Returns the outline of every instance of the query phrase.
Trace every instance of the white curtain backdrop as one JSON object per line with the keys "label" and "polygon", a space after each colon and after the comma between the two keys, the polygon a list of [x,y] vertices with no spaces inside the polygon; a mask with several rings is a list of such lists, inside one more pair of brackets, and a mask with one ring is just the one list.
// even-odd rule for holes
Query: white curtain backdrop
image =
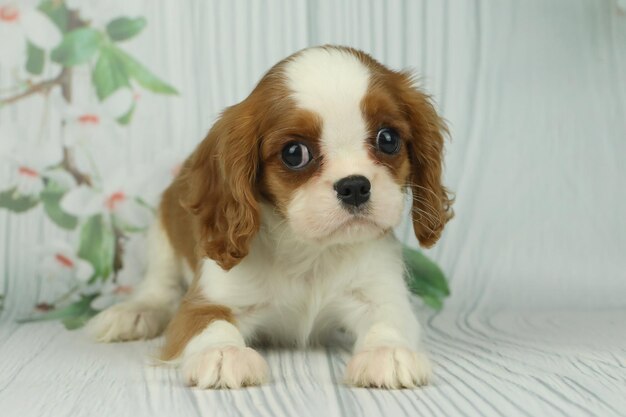
{"label": "white curtain backdrop", "polygon": [[[447,308],[477,307],[558,309],[567,307],[601,309],[623,307],[626,290],[626,200],[625,194],[626,166],[621,160],[626,154],[626,15],[613,1],[398,1],[225,1],[143,2],[142,14],[148,22],[144,33],[123,46],[179,91],[178,97],[141,93],[134,119],[96,158],[108,169],[100,175],[115,176],[117,171],[135,173],[167,154],[182,159],[204,135],[221,109],[244,98],[271,64],[308,45],[331,43],[359,47],[393,68],[414,67],[449,123],[452,138],[447,147],[446,182],[456,194],[455,216],[437,247],[428,253],[441,263],[451,282],[453,294]],[[38,282],[36,246],[61,234],[39,207],[20,215],[0,209],[0,277],[9,302],[36,297]],[[44,99],[36,96],[0,109],[0,124],[16,124],[25,129],[38,129]],[[58,122],[48,120],[45,141],[59,143]],[[401,227],[399,236],[415,244],[409,228]],[[2,168],[2,184],[9,183],[12,173]],[[6,87],[11,74],[5,70],[1,75]]]}

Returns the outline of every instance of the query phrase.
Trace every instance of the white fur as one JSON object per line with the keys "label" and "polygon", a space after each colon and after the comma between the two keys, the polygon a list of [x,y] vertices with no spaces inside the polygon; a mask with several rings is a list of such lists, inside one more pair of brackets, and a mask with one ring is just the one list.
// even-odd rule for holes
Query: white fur
{"label": "white fur", "polygon": [[401,388],[410,388],[425,385],[432,375],[432,368],[429,360],[423,353],[415,352],[405,348],[379,347],[358,352],[350,361],[347,366],[345,380],[347,384],[358,386],[396,389]]}
{"label": "white fur", "polygon": [[178,258],[172,247],[160,221],[156,221],[152,226],[148,234],[148,268],[144,279],[129,300],[113,306],[99,314],[89,321],[86,330],[95,340],[102,342],[110,342],[153,338],[161,333],[171,318],[177,307],[185,286],[185,281],[189,279],[189,266],[183,267],[184,261]]}
{"label": "white fur", "polygon": [[[184,378],[190,384],[205,388],[236,387],[261,383],[267,379],[267,366],[261,357],[245,345],[259,340],[293,346],[304,346],[320,342],[340,328],[355,336],[355,355],[348,368],[346,381],[352,385],[394,388],[417,386],[426,382],[430,374],[430,365],[425,355],[419,352],[419,326],[410,305],[400,245],[390,231],[400,221],[404,199],[403,191],[385,168],[373,163],[367,152],[368,131],[359,106],[369,84],[369,70],[354,56],[341,50],[313,48],[298,54],[288,62],[284,70],[288,84],[298,105],[319,114],[323,124],[321,140],[325,163],[322,175],[298,189],[289,205],[286,221],[270,205],[262,203],[261,229],[253,240],[249,254],[230,271],[225,271],[210,259],[203,259],[198,285],[208,302],[230,308],[236,318],[236,327],[224,321],[215,321],[191,340],[180,358]],[[155,333],[136,326],[126,330],[138,315],[156,308],[169,318],[173,299],[179,296],[183,261],[176,259],[164,233],[159,226],[151,237],[152,249],[146,282],[136,299],[100,314],[90,325],[98,339],[106,341],[148,336]],[[365,175],[372,183],[370,209],[365,221],[354,223],[352,215],[341,207],[332,186],[339,179],[353,174]],[[149,315],[150,329],[163,327],[164,319]]]}
{"label": "white fur", "polygon": [[362,144],[367,135],[367,128],[360,109],[360,102],[366,94],[370,80],[370,72],[355,55],[339,49],[310,48],[299,53],[286,64],[284,72],[291,95],[299,107],[310,110],[319,115],[323,122],[322,141],[325,148],[325,157],[348,157],[356,162],[364,159],[364,148]]}
{"label": "white fur", "polygon": [[264,359],[253,349],[246,347],[244,340],[237,328],[226,321],[219,320],[211,323],[199,334],[193,337],[184,350],[182,357],[181,371],[185,382],[189,385],[195,385],[201,388],[238,388],[243,386],[260,384],[268,380],[269,369]]}

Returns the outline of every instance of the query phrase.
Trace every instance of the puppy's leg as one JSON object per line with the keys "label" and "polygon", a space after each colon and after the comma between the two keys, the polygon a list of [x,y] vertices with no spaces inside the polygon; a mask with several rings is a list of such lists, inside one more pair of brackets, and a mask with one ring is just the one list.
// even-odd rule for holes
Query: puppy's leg
{"label": "puppy's leg", "polygon": [[184,286],[181,260],[177,256],[161,223],[158,219],[152,226],[148,234],[148,264],[145,278],[128,300],[113,306],[101,312],[88,322],[86,330],[97,342],[111,342],[153,338],[161,333],[173,315],[183,291]]}
{"label": "puppy's leg", "polygon": [[162,360],[179,362],[183,378],[188,385],[204,388],[239,388],[243,386],[259,385],[268,379],[269,370],[265,360],[254,350],[246,346],[243,337],[235,325],[235,321],[229,308],[209,304],[192,288],[183,301],[178,311],[166,330],[166,340],[162,355]]}
{"label": "puppy's leg", "polygon": [[412,309],[402,279],[397,284],[387,281],[382,285],[372,285],[366,288],[358,289],[355,297],[350,304],[354,308],[345,316],[350,317],[346,323],[348,328],[356,335],[355,352],[346,368],[346,382],[351,385],[366,387],[388,388],[392,389],[413,387],[427,384],[432,374],[430,359],[419,348],[420,327]]}

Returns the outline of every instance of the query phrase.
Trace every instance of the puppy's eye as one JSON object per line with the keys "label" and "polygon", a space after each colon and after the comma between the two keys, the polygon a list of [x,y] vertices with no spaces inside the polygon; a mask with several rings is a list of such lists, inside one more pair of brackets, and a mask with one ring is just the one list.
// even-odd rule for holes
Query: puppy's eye
{"label": "puppy's eye", "polygon": [[390,128],[381,128],[377,134],[376,141],[376,145],[379,150],[384,153],[389,154],[396,154],[400,149],[400,138],[397,132]]}
{"label": "puppy's eye", "polygon": [[310,163],[312,158],[311,153],[307,146],[302,143],[296,142],[291,142],[284,147],[282,151],[282,158],[285,164],[290,168],[295,170],[303,168]]}

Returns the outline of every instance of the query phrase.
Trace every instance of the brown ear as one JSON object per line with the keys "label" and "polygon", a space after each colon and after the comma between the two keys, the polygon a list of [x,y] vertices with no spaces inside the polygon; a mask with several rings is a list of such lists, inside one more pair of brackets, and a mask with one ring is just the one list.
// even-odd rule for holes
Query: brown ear
{"label": "brown ear", "polygon": [[259,167],[258,137],[252,117],[245,113],[245,104],[241,103],[226,110],[185,164],[179,180],[185,183],[186,192],[181,201],[184,207],[196,217],[199,230],[199,248],[210,258],[216,261],[223,269],[228,270],[238,264],[248,253],[251,240],[259,229],[260,217],[256,191],[257,172]]}
{"label": "brown ear", "polygon": [[442,184],[442,173],[444,136],[447,132],[445,122],[440,118],[428,96],[418,90],[414,85],[413,77],[407,73],[400,73],[402,87],[400,93],[405,112],[408,116],[411,130],[411,137],[407,142],[411,168],[409,182],[413,196],[412,218],[415,235],[422,246],[427,247],[434,245],[439,238],[447,221],[453,217],[451,206],[453,200],[446,189]]}

